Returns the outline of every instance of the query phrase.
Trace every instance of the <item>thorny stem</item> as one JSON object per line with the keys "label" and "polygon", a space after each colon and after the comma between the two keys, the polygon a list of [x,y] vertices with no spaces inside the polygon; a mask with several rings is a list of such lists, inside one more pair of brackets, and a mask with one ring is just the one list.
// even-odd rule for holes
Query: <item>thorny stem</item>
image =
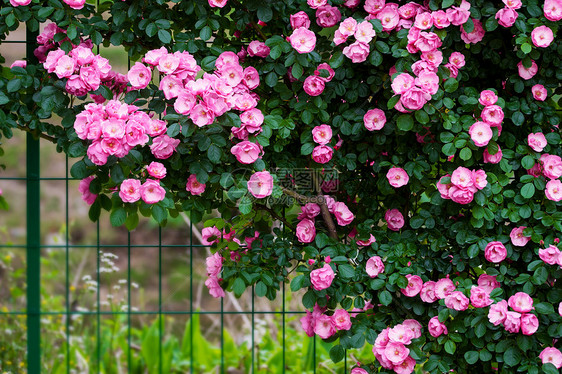
{"label": "thorny stem", "polygon": [[337,230],[331,215],[325,201],[324,195],[323,197],[320,183],[317,176],[314,173],[314,179],[316,190],[318,194],[318,203],[320,206],[323,219],[327,226],[328,227],[329,235],[332,239],[338,239]]}
{"label": "thorny stem", "polygon": [[41,132],[32,129],[27,126],[20,126],[19,128],[33,135],[38,136],[43,139],[47,140],[55,144],[57,144],[57,139],[48,135],[44,134]]}
{"label": "thorny stem", "polygon": [[289,228],[293,230],[296,228],[291,224],[287,221],[287,220],[280,216],[272,209],[264,205],[259,204],[255,204],[256,208],[267,211],[268,212],[276,219],[281,221],[285,225],[289,227]]}

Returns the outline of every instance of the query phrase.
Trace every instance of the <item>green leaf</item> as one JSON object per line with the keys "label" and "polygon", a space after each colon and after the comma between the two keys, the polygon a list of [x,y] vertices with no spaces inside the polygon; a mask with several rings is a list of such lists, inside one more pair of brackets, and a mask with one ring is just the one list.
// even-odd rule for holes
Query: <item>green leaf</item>
{"label": "green leaf", "polygon": [[6,103],[10,102],[10,100],[3,92],[0,92],[0,105],[1,105],[8,104]]}
{"label": "green leaf", "polygon": [[456,350],[456,344],[451,340],[447,340],[444,345],[444,348],[446,352],[450,354],[454,354]]}
{"label": "green leaf", "polygon": [[240,200],[239,207],[239,209],[242,214],[248,214],[251,212],[252,208],[252,202],[250,198],[246,195]]}
{"label": "green leaf", "polygon": [[462,160],[466,161],[471,159],[472,157],[472,152],[470,148],[466,147],[464,147],[460,152],[459,156]]}
{"label": "green leaf", "polygon": [[534,196],[535,191],[535,187],[533,183],[526,183],[521,189],[521,194],[524,198],[529,199]]}
{"label": "green leaf", "polygon": [[535,159],[531,156],[528,155],[524,157],[523,158],[521,161],[521,165],[526,169],[531,169],[535,164]]}
{"label": "green leaf", "polygon": [[521,49],[525,54],[529,54],[532,50],[532,46],[530,44],[526,43],[525,43],[521,45]]}
{"label": "green leaf", "polygon": [[258,7],[257,15],[259,20],[260,20],[265,23],[270,22],[273,16],[273,14],[272,9],[269,7],[263,6],[259,8]]}
{"label": "green leaf", "polygon": [[525,118],[522,112],[518,111],[515,111],[511,117],[511,118],[513,122],[516,126],[520,126],[524,123],[525,119]]}
{"label": "green leaf", "polygon": [[73,165],[70,170],[70,173],[73,178],[82,179],[88,177],[88,170],[83,160],[80,160]]}
{"label": "green leaf", "polygon": [[339,265],[338,267],[338,271],[340,275],[343,279],[350,279],[354,277],[355,273],[355,269],[349,264],[345,264],[343,265]]}
{"label": "green leaf", "polygon": [[456,2],[453,0],[443,0],[442,3],[442,4],[441,8],[444,9],[449,7],[453,5]]}
{"label": "green leaf", "polygon": [[315,148],[315,144],[311,143],[306,143],[301,146],[301,155],[307,155],[311,154],[314,148]]}
{"label": "green leaf", "polygon": [[504,362],[509,366],[514,366],[518,364],[521,360],[521,353],[519,349],[517,347],[511,346],[505,352],[503,356]]}
{"label": "green leaf", "polygon": [[125,224],[126,228],[131,231],[137,227],[139,222],[139,217],[137,213],[135,212],[133,213],[128,215],[127,220],[126,218]]}
{"label": "green leaf", "polygon": [[207,41],[211,38],[212,34],[212,30],[210,26],[206,26],[202,28],[200,32],[200,37],[203,41]]}
{"label": "green leaf", "polygon": [[458,88],[458,81],[454,78],[450,78],[446,80],[444,84],[444,89],[445,91],[450,93],[456,91]]}
{"label": "green leaf", "polygon": [[262,297],[266,295],[267,291],[267,286],[261,281],[260,281],[256,284],[255,289],[255,293],[258,297]]}
{"label": "green leaf", "polygon": [[544,302],[540,302],[542,303],[535,304],[534,306],[537,313],[544,314],[551,314],[555,311],[553,306],[552,305],[552,304]]}
{"label": "green leaf", "polygon": [[560,372],[556,367],[556,366],[551,363],[547,363],[542,365],[542,369],[544,373],[545,374],[559,374]]}
{"label": "green leaf", "polygon": [[390,305],[390,304],[392,301],[392,297],[389,291],[385,290],[381,292],[378,295],[380,303],[386,306]]}
{"label": "green leaf", "polygon": [[413,119],[411,115],[401,115],[396,119],[398,129],[402,130],[403,131],[408,131],[413,129],[414,123]]}
{"label": "green leaf", "polygon": [[11,79],[7,84],[7,91],[8,93],[12,93],[18,91],[21,87],[22,85],[22,81],[19,79]]}
{"label": "green leaf", "polygon": [[172,39],[172,37],[169,31],[162,29],[161,28],[158,32],[158,37],[160,41],[164,44],[168,44],[171,43]]}
{"label": "green leaf", "polygon": [[344,357],[345,353],[344,348],[340,345],[339,344],[332,347],[329,352],[330,357],[334,363],[340,362]]}
{"label": "green leaf", "polygon": [[373,66],[377,66],[381,65],[383,61],[383,57],[379,51],[373,50],[370,55],[369,57],[369,61]]}
{"label": "green leaf", "polygon": [[302,274],[293,279],[290,284],[290,288],[292,292],[296,292],[297,291],[303,287],[303,284],[306,278],[304,278],[306,277]]}
{"label": "green leaf", "polygon": [[126,210],[122,207],[119,207],[115,209],[110,213],[110,221],[111,225],[117,227],[122,225],[125,223],[127,216]]}
{"label": "green leaf", "polygon": [[278,75],[273,71],[269,73],[268,73],[265,78],[265,82],[269,87],[273,87],[277,85],[278,81]]}
{"label": "green leaf", "polygon": [[152,208],[152,217],[160,224],[162,224],[166,219],[168,214],[166,209],[159,205],[155,204]]}
{"label": "green leaf", "polygon": [[294,78],[298,80],[303,74],[303,70],[302,66],[298,63],[296,63],[292,66],[291,73]]}
{"label": "green leaf", "polygon": [[474,364],[478,361],[479,357],[479,353],[476,351],[467,351],[466,353],[465,351],[464,357],[466,361],[469,365],[473,365]]}
{"label": "green leaf", "polygon": [[222,151],[217,145],[213,144],[211,144],[207,150],[207,156],[212,163],[216,164],[220,163],[222,155]]}
{"label": "green leaf", "polygon": [[334,69],[336,69],[338,68],[343,64],[344,60],[344,56],[342,52],[340,51],[336,51],[332,56],[329,61],[330,66]]}
{"label": "green leaf", "polygon": [[240,297],[242,295],[246,288],[246,284],[245,284],[243,279],[241,278],[236,278],[233,284],[233,292],[234,292],[236,297]]}

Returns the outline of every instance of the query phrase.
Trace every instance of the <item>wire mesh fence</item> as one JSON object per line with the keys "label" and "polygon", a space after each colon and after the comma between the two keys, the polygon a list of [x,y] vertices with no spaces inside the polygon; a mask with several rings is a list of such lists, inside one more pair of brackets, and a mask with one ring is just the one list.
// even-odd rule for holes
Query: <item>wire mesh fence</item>
{"label": "wire mesh fence", "polygon": [[[54,152],[54,145],[28,134],[5,145],[17,149],[14,164],[19,164],[18,173],[10,174],[10,168],[0,173],[0,184],[11,184],[13,194],[22,196],[22,201],[5,194],[13,209],[0,222],[6,232],[0,239],[0,265],[1,294],[0,326],[6,326],[0,334],[0,372],[15,373],[315,373],[347,373],[348,362],[356,360],[351,354],[336,366],[329,359],[329,344],[306,336],[298,326],[304,312],[284,284],[277,301],[271,302],[255,296],[253,288],[239,300],[231,296],[219,300],[211,298],[203,286],[205,275],[205,258],[210,252],[208,247],[200,244],[198,227],[185,215],[171,227],[161,228],[148,221],[133,232],[113,229],[104,215],[97,224],[87,220],[87,206],[77,194],[79,181],[69,176],[72,159]],[[32,61],[36,34],[26,31],[24,40],[7,40],[4,45],[17,55],[26,51],[27,59]],[[24,214],[26,223],[19,240],[10,237],[10,218],[22,224]],[[59,203],[49,204],[49,193],[55,191]],[[56,235],[50,235],[51,230],[58,227]]]}

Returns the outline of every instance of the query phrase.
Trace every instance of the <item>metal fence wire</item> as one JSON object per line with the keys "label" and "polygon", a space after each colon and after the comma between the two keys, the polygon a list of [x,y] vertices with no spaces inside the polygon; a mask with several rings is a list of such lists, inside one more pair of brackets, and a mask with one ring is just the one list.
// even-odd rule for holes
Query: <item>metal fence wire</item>
{"label": "metal fence wire", "polygon": [[[291,310],[291,295],[283,284],[279,299],[263,308],[265,302],[247,289],[247,301],[232,309],[223,298],[205,309],[193,303],[198,286],[203,283],[198,279],[196,262],[200,260],[199,268],[204,270],[204,260],[209,248],[199,244],[194,236],[194,224],[189,221],[189,230],[183,231],[184,244],[168,244],[163,242],[168,228],[154,228],[156,244],[135,243],[136,232],[124,233],[126,244],[107,243],[104,220],[92,225],[95,230],[95,240],[89,244],[71,244],[70,230],[71,218],[75,215],[69,202],[69,193],[76,189],[77,182],[68,174],[73,161],[65,158],[64,175],[44,177],[41,173],[40,141],[28,133],[26,139],[26,177],[13,177],[0,174],[0,183],[17,183],[26,189],[26,244],[0,243],[0,249],[18,249],[25,252],[25,261],[20,266],[26,267],[25,288],[26,307],[18,308],[0,300],[2,327],[8,329],[15,318],[23,319],[26,331],[23,341],[0,341],[0,347],[18,343],[24,347],[18,362],[9,361],[4,348],[0,350],[0,373],[159,373],[348,373],[348,363],[353,357],[346,354],[345,360],[335,367],[328,357],[329,345],[306,336],[298,326],[304,310]],[[64,186],[64,228],[61,232],[64,237],[60,244],[45,243],[42,232],[42,193],[49,188],[49,182]],[[153,289],[157,281],[157,307],[148,307],[143,310],[133,309],[133,295],[136,277],[135,258],[149,250],[157,273],[144,274]],[[110,250],[119,251],[126,278],[120,284],[125,295],[120,309],[102,307],[103,301],[108,291],[101,286],[103,273],[108,260],[106,253]],[[94,300],[93,308],[86,310],[77,305],[74,289],[74,272],[71,266],[73,255],[95,250],[95,263],[90,263],[92,274],[89,282]],[[186,297],[180,307],[167,308],[163,287],[175,282],[165,278],[169,275],[163,264],[167,250],[175,254],[181,249],[186,257],[172,261],[186,261],[182,284],[187,283]],[[51,289],[42,275],[45,271],[42,261],[53,248],[62,254],[54,267],[64,274],[58,280],[64,279],[64,310],[51,310],[49,300],[57,295],[41,295]],[[7,42],[10,49],[25,46],[28,61],[36,62],[33,52],[37,35],[27,30],[26,40]],[[236,318],[234,325],[240,328],[239,320],[250,324],[243,345],[225,327],[225,319]],[[87,319],[92,335],[74,330],[75,318]],[[169,331],[167,318],[184,321],[180,332],[174,324]],[[53,321],[60,321],[60,330],[53,339],[52,330],[47,328]],[[264,330],[260,322],[266,318],[276,321]],[[301,357],[298,365],[293,366],[296,355]],[[170,335],[181,336],[171,340]]]}

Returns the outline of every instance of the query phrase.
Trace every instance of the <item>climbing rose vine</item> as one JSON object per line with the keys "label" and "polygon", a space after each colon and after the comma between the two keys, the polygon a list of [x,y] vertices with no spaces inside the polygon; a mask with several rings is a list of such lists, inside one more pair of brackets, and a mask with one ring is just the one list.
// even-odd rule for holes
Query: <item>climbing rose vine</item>
{"label": "climbing rose vine", "polygon": [[[252,286],[257,296],[275,299],[285,282],[301,294],[306,313],[300,320],[304,333],[333,343],[329,355],[337,363],[349,352],[367,345],[373,350],[368,359],[353,363],[352,373],[412,373],[416,367],[427,373],[556,372],[562,367],[562,305],[560,237],[562,233],[562,146],[559,128],[562,68],[562,43],[557,39],[562,13],[561,0],[443,0],[386,2],[382,0],[182,0],[106,1],[98,8],[79,0],[3,0],[0,16],[0,42],[22,22],[38,34],[35,54],[3,68],[0,83],[0,128],[7,139],[18,128],[56,143],[57,149],[77,159],[70,172],[77,179],[92,220],[98,220],[103,209],[109,211],[111,224],[134,230],[141,214],[162,223],[186,211],[196,223],[215,210],[221,215],[206,221],[202,239],[214,252],[207,260],[207,290],[216,298],[231,292],[238,296]],[[132,61],[128,74],[116,73],[97,46],[123,45]],[[60,125],[46,120],[55,115],[63,119]]]}

